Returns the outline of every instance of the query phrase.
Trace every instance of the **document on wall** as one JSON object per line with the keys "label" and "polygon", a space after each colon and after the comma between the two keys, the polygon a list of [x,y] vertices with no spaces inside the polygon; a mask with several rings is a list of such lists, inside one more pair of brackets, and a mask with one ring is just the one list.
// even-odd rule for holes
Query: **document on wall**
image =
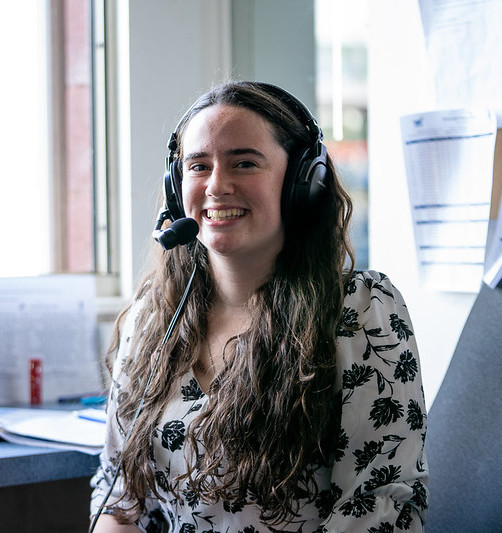
{"label": "document on wall", "polygon": [[95,282],[91,275],[48,275],[35,277],[15,278],[0,278],[0,405],[30,404],[30,359],[40,359],[42,368],[41,399],[45,402],[56,401],[60,396],[84,394],[102,389],[97,351],[97,324],[95,302]]}
{"label": "document on wall", "polygon": [[502,2],[491,0],[419,0],[424,36],[430,63],[436,86],[436,102],[439,107],[460,107],[481,106],[493,109],[497,112],[500,126],[502,115],[502,31]]}
{"label": "document on wall", "polygon": [[494,114],[489,110],[457,109],[408,115],[401,118],[402,138],[420,278],[424,286],[433,290],[469,292],[478,292],[483,278],[486,242],[488,229],[493,175],[494,150],[496,134],[496,120]]}

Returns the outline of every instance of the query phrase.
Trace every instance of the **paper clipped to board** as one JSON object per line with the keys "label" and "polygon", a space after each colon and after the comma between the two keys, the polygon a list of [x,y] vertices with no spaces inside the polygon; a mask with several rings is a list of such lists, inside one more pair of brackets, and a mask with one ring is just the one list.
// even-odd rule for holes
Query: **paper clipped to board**
{"label": "paper clipped to board", "polygon": [[496,126],[495,114],[488,110],[463,109],[419,113],[403,116],[401,120],[402,138],[420,278],[425,287],[435,290],[462,292],[478,292],[483,278],[485,253],[490,211]]}

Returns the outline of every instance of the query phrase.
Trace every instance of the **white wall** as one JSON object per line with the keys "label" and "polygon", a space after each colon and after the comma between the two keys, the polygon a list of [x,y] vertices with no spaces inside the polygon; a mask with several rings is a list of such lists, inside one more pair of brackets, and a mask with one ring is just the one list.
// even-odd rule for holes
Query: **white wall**
{"label": "white wall", "polygon": [[419,286],[404,163],[402,152],[399,119],[400,115],[431,109],[434,101],[431,77],[428,70],[417,0],[380,0],[370,3],[369,106],[369,154],[370,268],[385,272],[404,295],[413,320],[421,357],[423,378],[427,404],[431,405],[439,387],[474,299],[474,294],[430,292]]}
{"label": "white wall", "polygon": [[282,86],[299,98],[311,109],[315,110],[316,83],[314,5],[314,0],[232,0],[232,75],[237,78],[268,82]]}

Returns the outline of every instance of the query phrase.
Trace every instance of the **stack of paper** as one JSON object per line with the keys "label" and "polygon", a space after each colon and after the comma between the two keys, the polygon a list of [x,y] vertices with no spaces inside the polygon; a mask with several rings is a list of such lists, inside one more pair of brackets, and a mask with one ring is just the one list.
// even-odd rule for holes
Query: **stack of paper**
{"label": "stack of paper", "polygon": [[77,411],[42,409],[0,408],[0,437],[7,441],[14,443],[35,446],[45,446],[53,448],[79,451],[90,454],[98,454],[104,445],[105,435],[105,416],[104,411],[97,409],[85,409]]}

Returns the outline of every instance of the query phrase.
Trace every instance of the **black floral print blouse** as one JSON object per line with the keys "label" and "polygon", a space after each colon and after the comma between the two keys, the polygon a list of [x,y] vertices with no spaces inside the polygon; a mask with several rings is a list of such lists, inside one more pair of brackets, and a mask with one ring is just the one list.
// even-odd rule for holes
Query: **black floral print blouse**
{"label": "black floral print blouse", "polygon": [[[188,485],[183,486],[178,498],[168,492],[166,480],[185,472],[183,450],[187,426],[207,402],[207,396],[200,388],[192,372],[187,373],[180,382],[179,393],[168,405],[154,435],[154,465],[158,491],[165,497],[165,503],[152,498],[147,503],[147,510],[137,523],[139,530],[149,533],[161,532],[248,533],[279,531],[308,533],[339,532],[371,533],[414,532],[422,531],[427,507],[427,467],[424,450],[426,415],[417,348],[408,311],[400,293],[385,275],[371,271],[355,272],[348,285],[338,335],[338,387],[341,392],[341,424],[338,430],[338,446],[330,468],[322,467],[315,473],[320,495],[314,501],[301,503],[299,515],[289,522],[270,527],[261,522],[259,509],[252,499],[236,502],[221,501],[211,505],[200,502]],[[127,386],[127,380],[120,367],[128,356],[129,341],[134,323],[135,311],[133,306],[126,321],[115,365],[108,409],[109,419],[106,444],[101,455],[101,465],[92,480],[91,514],[95,513],[108,489],[123,442],[123,437],[113,421],[115,409],[120,399],[117,390]],[[121,494],[120,477],[108,505]]]}

